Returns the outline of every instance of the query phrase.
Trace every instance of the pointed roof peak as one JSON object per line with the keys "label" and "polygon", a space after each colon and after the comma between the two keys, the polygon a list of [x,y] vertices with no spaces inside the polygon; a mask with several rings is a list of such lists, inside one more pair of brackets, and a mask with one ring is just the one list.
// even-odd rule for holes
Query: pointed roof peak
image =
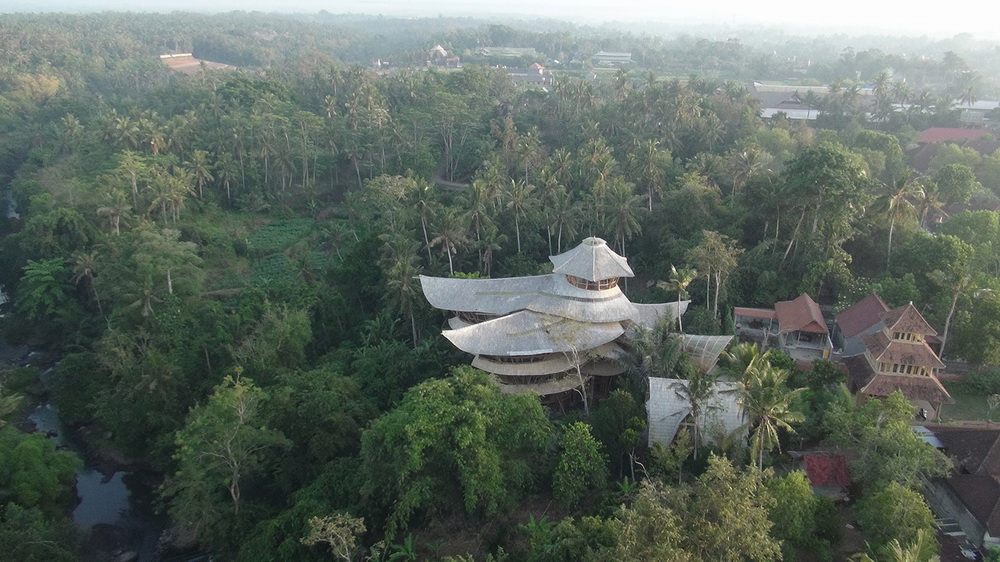
{"label": "pointed roof peak", "polygon": [[883,314],[882,319],[888,331],[912,333],[923,335],[937,335],[937,331],[929,325],[929,324],[918,311],[911,301],[906,305],[889,311]]}
{"label": "pointed roof peak", "polygon": [[610,249],[605,240],[595,237],[588,237],[582,241],[580,245],[557,256],[550,256],[550,260],[554,265],[554,273],[569,275],[595,282],[614,278],[627,277],[633,277],[634,273],[629,266],[626,259]]}

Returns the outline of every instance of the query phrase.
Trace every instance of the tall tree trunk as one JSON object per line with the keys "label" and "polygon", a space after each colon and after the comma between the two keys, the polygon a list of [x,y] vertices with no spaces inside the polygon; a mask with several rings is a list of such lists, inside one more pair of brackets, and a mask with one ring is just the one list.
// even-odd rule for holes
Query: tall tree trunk
{"label": "tall tree trunk", "polygon": [[944,357],[945,346],[947,342],[950,326],[961,291],[956,290],[954,294],[948,315],[946,319],[946,322],[943,334],[941,340],[941,344],[939,357],[942,361]]}
{"label": "tall tree trunk", "polygon": [[167,268],[167,276],[168,294],[172,294],[173,293],[172,289],[172,285],[171,268]]}

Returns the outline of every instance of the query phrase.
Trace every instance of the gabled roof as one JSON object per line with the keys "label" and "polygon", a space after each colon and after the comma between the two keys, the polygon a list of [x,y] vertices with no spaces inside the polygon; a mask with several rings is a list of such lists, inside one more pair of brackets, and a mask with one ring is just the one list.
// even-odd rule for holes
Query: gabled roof
{"label": "gabled roof", "polygon": [[929,346],[922,342],[911,342],[892,340],[882,331],[862,336],[862,340],[876,363],[883,362],[892,364],[920,366],[935,369],[942,369],[944,365]]}
{"label": "gabled roof", "polygon": [[952,141],[958,141],[974,139],[978,139],[988,134],[989,131],[981,129],[933,127],[922,131],[917,141],[919,143],[934,143]]}
{"label": "gabled roof", "polygon": [[956,469],[970,474],[1000,476],[1000,430],[966,427],[940,426],[930,426],[931,430],[943,446],[947,455],[955,461]]}
{"label": "gabled roof", "polygon": [[845,338],[853,337],[877,324],[881,319],[883,314],[891,310],[876,293],[871,293],[856,303],[836,315],[836,322]]}
{"label": "gabled roof", "polygon": [[1000,485],[995,477],[986,475],[968,475],[960,474],[949,477],[945,480],[969,511],[987,530],[991,536],[1000,536]]}
{"label": "gabled roof", "polygon": [[578,322],[564,318],[527,311],[520,312],[454,330],[446,330],[442,333],[457,347],[467,353],[489,355],[524,356],[578,351],[584,352],[613,341],[625,332],[620,322],[596,323]]}
{"label": "gabled roof", "polygon": [[932,404],[942,403],[953,404],[954,400],[935,376],[922,376],[876,373],[863,355],[844,358],[843,361],[848,369],[851,388],[864,395],[883,398],[898,390],[909,400],[924,400]]}
{"label": "gabled roof", "polygon": [[843,455],[809,454],[803,457],[804,468],[810,483],[814,486],[829,486],[846,487],[850,485],[850,479],[848,473],[846,460]]}
{"label": "gabled roof", "polygon": [[796,331],[821,334],[828,334],[827,328],[818,305],[808,294],[804,293],[794,300],[777,302],[774,306],[781,332],[786,333]]}
{"label": "gabled roof", "polygon": [[937,335],[937,333],[926,321],[911,303],[890,311],[884,314],[882,318],[888,332],[902,332],[919,334],[924,335]]}
{"label": "gabled roof", "polygon": [[549,257],[554,265],[554,273],[570,275],[591,281],[598,281],[623,277],[634,277],[634,273],[629,266],[626,259],[612,251],[604,240],[596,237],[589,237],[576,247],[559,255]]}

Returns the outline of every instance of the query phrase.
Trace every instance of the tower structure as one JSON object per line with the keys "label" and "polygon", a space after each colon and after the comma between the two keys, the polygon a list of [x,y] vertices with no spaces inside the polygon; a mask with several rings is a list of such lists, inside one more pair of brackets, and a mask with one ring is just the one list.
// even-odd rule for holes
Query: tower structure
{"label": "tower structure", "polygon": [[628,341],[638,327],[651,328],[663,319],[673,321],[686,310],[689,301],[654,304],[631,303],[619,286],[620,279],[635,276],[625,258],[612,251],[603,239],[591,237],[567,252],[551,257],[553,274],[493,279],[463,279],[420,276],[423,293],[433,307],[454,313],[444,336],[461,350],[474,355],[473,366],[495,375],[503,391],[510,393],[528,392],[540,395],[549,403],[560,404],[577,392],[602,392],[610,388],[612,378],[625,372]]}

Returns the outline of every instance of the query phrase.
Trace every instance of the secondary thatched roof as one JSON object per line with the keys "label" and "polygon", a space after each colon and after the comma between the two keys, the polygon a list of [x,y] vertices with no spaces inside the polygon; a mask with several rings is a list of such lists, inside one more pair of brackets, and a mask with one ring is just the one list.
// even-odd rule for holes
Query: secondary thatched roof
{"label": "secondary thatched roof", "polygon": [[623,277],[633,277],[634,275],[625,258],[612,251],[603,239],[591,237],[583,240],[580,245],[562,254],[549,257],[553,264],[555,273],[573,276],[591,281],[598,281]]}
{"label": "secondary thatched roof", "polygon": [[[682,315],[690,301],[655,304],[634,304],[616,287],[599,291],[590,291],[572,286],[563,275],[550,274],[538,276],[492,279],[463,279],[420,276],[423,292],[432,306],[444,310],[501,316],[523,310],[562,317],[582,322],[596,323],[630,321],[650,328],[663,318],[676,319],[678,308]],[[461,327],[452,323],[453,328]]]}
{"label": "secondary thatched roof", "polygon": [[521,311],[503,317],[455,330],[445,330],[442,334],[461,350],[474,354],[505,356],[521,356],[568,352],[584,352],[613,341],[624,333],[624,329],[619,322],[595,323],[579,322],[555,316],[542,314],[531,311]]}
{"label": "secondary thatched roof", "polygon": [[[648,444],[660,443],[666,446],[670,445],[677,433],[681,423],[692,411],[690,404],[678,391],[688,384],[687,380],[650,377],[649,382],[649,399],[647,403],[648,421]],[[718,382],[715,394],[705,402],[699,425],[704,435],[709,438],[718,433],[730,435],[744,427],[745,417],[738,401],[738,387],[736,383]]]}
{"label": "secondary thatched roof", "polygon": [[682,349],[689,357],[693,365],[700,370],[707,373],[713,369],[718,361],[721,354],[731,342],[734,336],[688,335],[684,335],[682,341]]}

